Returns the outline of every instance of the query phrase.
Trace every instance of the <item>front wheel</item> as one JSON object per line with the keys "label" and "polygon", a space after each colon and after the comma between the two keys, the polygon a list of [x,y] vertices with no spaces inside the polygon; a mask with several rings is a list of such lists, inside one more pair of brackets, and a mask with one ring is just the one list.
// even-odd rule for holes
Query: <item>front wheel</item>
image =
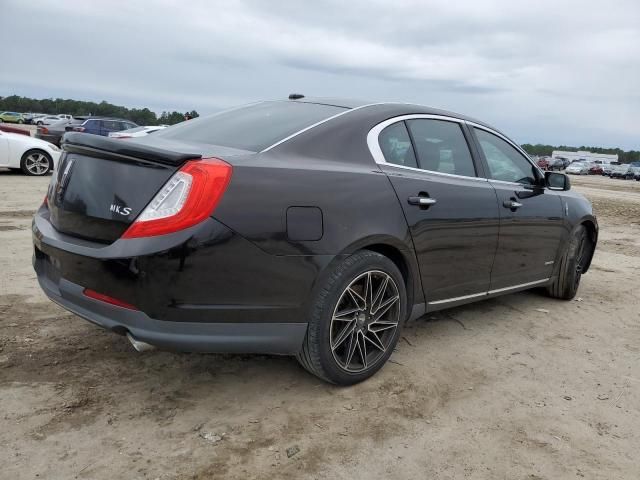
{"label": "front wheel", "polygon": [[551,297],[560,299],[569,300],[573,299],[577,292],[580,282],[582,273],[587,263],[592,247],[592,243],[585,225],[580,225],[574,232],[570,240],[567,248],[560,260],[557,277],[551,285],[547,287],[547,292]]}
{"label": "front wheel", "polygon": [[317,294],[310,307],[307,332],[301,351],[297,357],[302,366],[311,373],[331,383],[342,385],[351,385],[367,379],[379,370],[391,355],[397,343],[402,325],[407,315],[407,296],[404,280],[396,265],[386,257],[373,251],[363,250],[350,256],[334,268]]}
{"label": "front wheel", "polygon": [[21,160],[20,166],[23,173],[32,176],[42,176],[47,174],[52,168],[52,159],[47,153],[37,150],[31,150],[24,154]]}

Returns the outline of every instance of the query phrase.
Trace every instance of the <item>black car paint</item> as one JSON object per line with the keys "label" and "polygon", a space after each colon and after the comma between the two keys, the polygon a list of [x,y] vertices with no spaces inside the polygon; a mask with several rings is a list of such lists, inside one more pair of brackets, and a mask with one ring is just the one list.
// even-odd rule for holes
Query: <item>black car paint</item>
{"label": "black car paint", "polygon": [[[168,323],[202,324],[221,323],[291,325],[304,324],[309,303],[333,266],[358,249],[368,248],[390,256],[405,276],[413,318],[430,311],[473,301],[463,298],[444,303],[428,303],[525,283],[533,279],[555,277],[558,262],[544,270],[539,265],[551,251],[561,255],[570,231],[585,222],[596,239],[598,227],[588,202],[573,192],[560,192],[541,187],[533,190],[468,179],[449,179],[426,172],[402,172],[390,165],[376,164],[366,143],[367,133],[376,125],[393,117],[410,114],[443,115],[468,120],[463,116],[419,106],[392,104],[380,104],[357,109],[322,123],[262,153],[223,152],[210,146],[198,146],[203,157],[216,155],[233,165],[232,180],[210,219],[188,230],[154,238],[138,239],[106,238],[100,242],[79,238],[78,231],[87,227],[80,218],[71,236],[55,229],[50,220],[55,214],[55,176],[48,198],[53,207],[39,209],[33,222],[34,262],[42,286],[55,299],[56,292],[49,287],[49,275],[94,290],[133,304],[161,330]],[[501,199],[524,193],[524,204],[537,209],[534,213],[513,214],[501,206]],[[406,197],[423,191],[440,198],[438,205],[425,210],[406,204]],[[267,339],[248,350],[292,354],[291,345],[270,347]],[[468,128],[472,156],[480,173],[488,170]],[[296,231],[287,221],[290,209],[303,216],[306,227]],[[143,138],[139,143],[172,149],[172,143],[159,138]],[[106,178],[96,162],[87,164],[106,182],[116,182],[116,178]],[[100,323],[122,334],[129,328],[126,322],[116,325]],[[198,348],[176,341],[175,348],[205,350],[200,343]],[[154,342],[154,333],[139,332],[141,340]],[[211,341],[211,351],[225,351],[220,342]],[[74,153],[65,151],[60,163],[62,172],[66,158]],[[245,351],[242,341],[235,343],[234,351]],[[111,308],[117,318],[118,307],[100,305],[101,309]],[[127,223],[140,213],[138,204]],[[491,271],[495,256],[499,275]]]}

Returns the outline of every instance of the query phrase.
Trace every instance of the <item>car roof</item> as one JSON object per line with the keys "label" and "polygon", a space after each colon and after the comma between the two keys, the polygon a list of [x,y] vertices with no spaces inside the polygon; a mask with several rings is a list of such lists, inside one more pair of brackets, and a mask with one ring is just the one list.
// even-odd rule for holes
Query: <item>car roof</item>
{"label": "car roof", "polygon": [[116,117],[96,116],[77,116],[79,117],[74,117],[74,119],[87,120],[106,120],[121,121],[125,122],[134,123],[133,121]]}
{"label": "car roof", "polygon": [[482,121],[472,117],[451,111],[436,108],[419,104],[398,102],[381,102],[329,97],[305,97],[304,98],[284,100],[293,102],[329,105],[351,109],[356,109],[380,106],[396,107],[395,109],[399,112],[398,115],[415,114],[438,115],[451,117],[479,124],[501,133],[498,129]]}

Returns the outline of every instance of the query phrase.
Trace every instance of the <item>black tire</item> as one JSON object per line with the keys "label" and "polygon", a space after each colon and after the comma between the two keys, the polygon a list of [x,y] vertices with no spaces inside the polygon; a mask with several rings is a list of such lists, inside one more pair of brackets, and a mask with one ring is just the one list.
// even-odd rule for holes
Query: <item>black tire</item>
{"label": "black tire", "polygon": [[577,292],[580,283],[582,272],[591,253],[592,243],[585,225],[580,225],[574,232],[564,253],[560,260],[558,268],[558,276],[551,285],[547,287],[547,292],[551,297],[566,300],[570,300],[574,298]]}
{"label": "black tire", "polygon": [[[328,382],[340,385],[351,385],[369,378],[383,366],[394,350],[407,315],[407,296],[404,280],[396,265],[386,257],[370,250],[362,250],[350,256],[334,268],[325,278],[324,283],[318,290],[310,305],[308,316],[308,327],[301,351],[296,358],[307,371]],[[371,301],[362,303],[363,295]],[[365,283],[371,293],[367,297]],[[392,301],[396,295],[398,301]],[[395,322],[395,327],[390,326]]]}
{"label": "black tire", "polygon": [[21,159],[20,168],[25,175],[34,176],[43,176],[47,174],[52,170],[53,162],[49,154],[41,150],[33,149],[35,150],[30,150],[24,153]]}

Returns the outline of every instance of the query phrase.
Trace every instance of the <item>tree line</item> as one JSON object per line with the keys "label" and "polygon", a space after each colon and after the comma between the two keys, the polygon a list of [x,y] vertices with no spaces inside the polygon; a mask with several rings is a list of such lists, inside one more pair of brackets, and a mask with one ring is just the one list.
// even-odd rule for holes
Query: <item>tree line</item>
{"label": "tree line", "polygon": [[147,108],[140,109],[114,105],[105,101],[99,103],[93,102],[59,98],[55,99],[35,99],[14,95],[0,98],[0,111],[14,111],[24,113],[63,114],[69,114],[73,116],[81,116],[88,115],[116,117],[130,120],[139,125],[175,124],[185,120],[185,115],[195,118],[199,116],[198,112],[194,110],[189,112],[163,111],[159,116]]}
{"label": "tree line", "polygon": [[539,156],[551,156],[553,150],[558,150],[574,152],[581,151],[588,151],[593,153],[610,154],[617,154],[618,158],[621,163],[629,163],[633,161],[640,161],[640,151],[631,150],[629,151],[625,151],[619,148],[605,148],[589,146],[574,147],[561,145],[562,146],[555,146],[539,144],[534,145],[528,144],[523,144],[522,147],[528,154]]}

